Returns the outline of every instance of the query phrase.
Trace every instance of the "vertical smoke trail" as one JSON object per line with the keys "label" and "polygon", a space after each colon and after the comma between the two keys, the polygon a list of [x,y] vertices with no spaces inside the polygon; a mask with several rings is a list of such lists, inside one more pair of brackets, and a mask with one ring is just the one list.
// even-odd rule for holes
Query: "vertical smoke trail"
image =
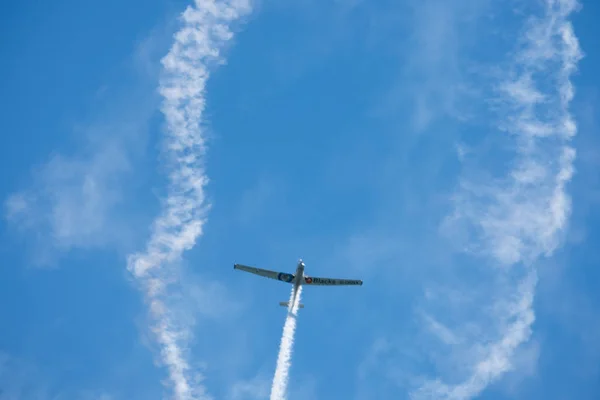
{"label": "vertical smoke trail", "polygon": [[205,386],[201,384],[203,376],[195,371],[189,363],[189,341],[191,334],[188,327],[178,321],[170,307],[169,301],[173,294],[173,284],[179,281],[177,262],[185,251],[194,247],[197,239],[202,233],[208,207],[205,198],[205,186],[208,181],[204,168],[204,157],[206,149],[203,121],[206,98],[206,86],[212,68],[223,61],[222,53],[233,37],[232,27],[251,11],[250,0],[195,0],[194,5],[187,7],[181,16],[182,27],[174,36],[174,41],[167,55],[161,60],[163,68],[159,89],[164,99],[161,110],[165,116],[166,128],[165,150],[169,163],[169,183],[167,195],[161,213],[153,223],[151,235],[144,252],[132,254],[128,257],[128,268],[140,286],[146,302],[150,307],[151,329],[160,347],[160,361],[168,370],[170,384],[173,388],[175,400],[211,400]]}
{"label": "vertical smoke trail", "polygon": [[302,291],[302,286],[298,286],[297,292],[293,287],[290,297],[288,307],[288,312],[284,326],[277,362],[276,370],[274,375],[270,398],[270,400],[284,400],[287,388],[289,377],[289,371],[291,364],[291,356],[296,326],[297,313]]}

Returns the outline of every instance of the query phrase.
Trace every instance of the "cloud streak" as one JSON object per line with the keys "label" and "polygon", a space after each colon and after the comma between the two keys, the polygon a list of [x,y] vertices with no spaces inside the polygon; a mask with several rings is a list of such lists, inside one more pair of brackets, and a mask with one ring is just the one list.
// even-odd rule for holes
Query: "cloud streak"
{"label": "cloud streak", "polygon": [[65,250],[75,247],[85,248],[99,246],[109,240],[106,230],[107,218],[121,199],[116,176],[129,172],[129,163],[119,146],[112,143],[104,143],[85,158],[70,158],[59,155],[53,156],[50,161],[37,171],[33,188],[10,195],[5,203],[7,218],[21,228],[35,230],[58,249]]}
{"label": "cloud streak", "polygon": [[[35,247],[29,254],[35,264],[52,265],[60,256],[74,249],[93,249],[115,247],[124,253],[135,236],[129,225],[122,222],[125,213],[130,219],[140,217],[138,210],[131,210],[128,198],[135,194],[135,167],[143,157],[143,144],[149,120],[155,111],[154,98],[148,94],[130,93],[123,99],[111,98],[112,103],[101,122],[97,120],[87,124],[78,130],[83,147],[73,154],[63,153],[52,154],[48,161],[33,168],[31,184],[9,195],[3,205],[6,219]],[[135,103],[136,107],[116,110],[114,103]]]}
{"label": "cloud streak", "polygon": [[445,227],[455,233],[457,228],[466,233],[468,240],[466,247],[470,255],[487,258],[494,267],[486,271],[495,290],[491,293],[479,294],[493,304],[478,315],[487,322],[466,324],[464,329],[448,330],[436,320],[428,319],[430,329],[454,341],[472,343],[470,347],[461,346],[462,362],[467,361],[468,367],[460,369],[461,377],[449,372],[451,384],[440,379],[428,380],[410,395],[414,399],[472,399],[514,367],[512,361],[519,346],[530,339],[535,318],[533,303],[537,278],[536,268],[542,257],[551,255],[559,245],[571,211],[570,200],[566,187],[572,176],[575,150],[568,144],[578,129],[568,109],[575,92],[570,79],[582,54],[568,16],[579,6],[575,0],[546,0],[541,15],[529,18],[510,64],[494,87],[496,95],[493,102],[503,116],[498,130],[511,140],[514,158],[508,171],[500,177],[483,180],[463,178],[456,196],[456,212],[445,222]]}
{"label": "cloud streak", "polygon": [[139,284],[149,305],[153,332],[160,347],[160,360],[168,369],[175,396],[178,400],[195,399],[210,399],[207,390],[202,384],[203,376],[193,371],[187,360],[188,345],[190,338],[189,328],[175,319],[169,309],[167,294],[178,279],[176,264],[185,250],[191,249],[202,232],[208,208],[204,190],[208,180],[203,167],[203,159],[206,149],[202,126],[202,120],[205,104],[205,91],[210,68],[222,62],[221,53],[233,36],[232,24],[251,11],[250,2],[242,0],[223,1],[197,0],[194,6],[189,6],[181,15],[182,27],[174,36],[174,42],[168,53],[162,60],[163,68],[159,90],[164,99],[161,109],[166,119],[166,130],[165,151],[169,160],[168,191],[161,215],[153,222],[151,236],[144,252],[128,256],[128,268]]}
{"label": "cloud streak", "polygon": [[53,377],[52,370],[33,363],[29,360],[12,356],[0,350],[0,400],[13,400],[17,399],[34,400],[78,399],[83,400],[115,400],[115,397],[106,393],[93,390],[87,390],[75,387],[59,387],[56,381]]}

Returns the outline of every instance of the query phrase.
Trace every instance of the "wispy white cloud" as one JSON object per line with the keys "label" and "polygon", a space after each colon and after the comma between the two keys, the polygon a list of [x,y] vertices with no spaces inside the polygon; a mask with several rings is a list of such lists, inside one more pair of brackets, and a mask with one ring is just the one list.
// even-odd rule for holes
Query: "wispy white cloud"
{"label": "wispy white cloud", "polygon": [[489,9],[493,2],[486,0],[477,1],[461,0],[448,1],[432,0],[406,2],[403,12],[404,20],[396,21],[394,26],[410,26],[408,32],[395,30],[392,35],[406,40],[406,46],[396,46],[402,53],[399,79],[391,83],[389,91],[375,111],[379,115],[391,114],[404,116],[402,109],[411,109],[410,126],[415,132],[423,132],[436,122],[448,117],[460,120],[467,120],[473,115],[475,108],[468,100],[473,99],[478,91],[476,87],[469,85],[468,78],[474,66],[463,56],[473,48],[475,33],[481,35],[482,20],[490,17]]}
{"label": "wispy white cloud", "polygon": [[321,398],[318,394],[319,390],[318,385],[318,381],[314,376],[310,375],[300,375],[295,378],[290,386],[289,399],[294,400],[317,400]]}
{"label": "wispy white cloud", "polygon": [[67,399],[90,400],[115,400],[115,397],[103,391],[87,390],[82,390],[71,387],[59,387],[49,374],[47,369],[40,368],[34,364],[28,361],[8,354],[0,351],[0,400],[46,400]]}
{"label": "wispy white cloud", "polygon": [[139,109],[126,115],[119,114],[111,116],[111,121],[95,124],[84,130],[85,147],[78,152],[70,155],[54,154],[48,162],[34,169],[32,182],[25,188],[9,195],[4,202],[5,218],[32,242],[35,248],[33,257],[34,261],[44,264],[52,263],[59,254],[72,249],[86,249],[110,246],[122,247],[131,242],[132,230],[126,224],[119,222],[127,206],[124,196],[128,184],[132,186],[132,164],[140,155],[138,148],[143,142],[143,136],[153,108],[150,102],[138,102]]}
{"label": "wispy white cloud", "polygon": [[[473,297],[483,300],[478,306],[486,309],[477,313],[477,319],[467,318],[468,323],[458,325],[450,331],[428,323],[444,339],[459,337],[469,346],[460,346],[460,362],[467,365],[446,379],[429,380],[412,394],[412,398],[467,399],[474,397],[514,367],[516,350],[531,337],[534,318],[533,302],[537,280],[536,266],[542,256],[550,256],[559,245],[570,214],[570,200],[565,187],[572,177],[575,151],[568,143],[576,132],[576,125],[568,109],[574,93],[570,77],[582,55],[568,17],[577,7],[575,0],[547,0],[541,15],[529,18],[509,66],[497,85],[494,103],[503,114],[499,130],[515,140],[515,153],[509,170],[502,176],[485,180],[464,178],[456,195],[456,210],[444,227],[454,234],[457,228],[466,233],[464,244],[471,255],[477,256],[486,269],[472,272],[487,279],[484,285],[492,285],[485,295],[469,289]],[[481,168],[477,163],[472,168]]]}
{"label": "wispy white cloud", "polygon": [[428,330],[438,337],[444,344],[449,345],[456,345],[461,342],[461,338],[459,337],[446,326],[437,320],[433,317],[427,314],[422,315]]}
{"label": "wispy white cloud", "polygon": [[60,255],[74,249],[94,249],[112,247],[126,253],[136,240],[135,223],[144,218],[138,207],[134,205],[136,192],[145,177],[139,171],[139,167],[144,161],[150,121],[156,112],[159,98],[147,84],[155,81],[147,65],[157,60],[156,54],[161,48],[162,30],[157,28],[138,43],[131,55],[125,59],[120,72],[131,77],[126,85],[115,87],[108,83],[83,101],[90,103],[92,117],[79,122],[64,134],[74,151],[54,151],[47,161],[33,167],[27,182],[4,199],[2,215],[33,247],[30,256],[36,264],[52,265]]}
{"label": "wispy white cloud", "polygon": [[[60,155],[56,155],[46,164],[37,177],[42,188],[41,193],[27,191],[11,195],[6,202],[8,217],[13,221],[23,223],[25,227],[32,227],[46,223],[57,246],[61,248],[92,246],[108,239],[103,236],[108,210],[119,201],[119,194],[108,181],[120,172],[127,172],[128,162],[118,148],[108,145],[98,153],[92,154],[91,160],[79,159],[67,159]],[[41,215],[35,212],[46,207],[41,202],[49,201],[48,207],[52,210],[49,215]]]}
{"label": "wispy white cloud", "polygon": [[202,385],[203,375],[193,371],[187,360],[190,335],[189,327],[174,317],[168,305],[169,290],[178,279],[176,264],[184,251],[193,247],[202,230],[208,208],[205,197],[204,188],[208,181],[203,166],[203,156],[206,150],[202,118],[205,105],[205,90],[210,68],[222,62],[221,52],[233,36],[232,24],[251,11],[250,2],[241,0],[225,1],[196,0],[195,5],[187,8],[181,16],[183,26],[174,36],[175,40],[168,54],[162,59],[163,71],[160,84],[160,92],[164,99],[162,108],[167,124],[165,150],[169,158],[169,179],[168,194],[161,214],[152,225],[151,237],[144,252],[131,255],[128,259],[128,268],[139,283],[149,306],[152,320],[152,330],[160,346],[160,360],[169,369],[169,377],[177,399],[209,399],[207,389]]}
{"label": "wispy white cloud", "polygon": [[277,186],[273,180],[261,177],[255,185],[242,193],[240,197],[238,215],[239,222],[242,224],[250,224],[263,216],[266,209],[268,209],[269,204],[277,194]]}
{"label": "wispy white cloud", "polygon": [[237,381],[231,386],[229,397],[232,400],[260,400],[268,397],[270,389],[270,383],[268,378],[260,376],[257,376],[249,380]]}

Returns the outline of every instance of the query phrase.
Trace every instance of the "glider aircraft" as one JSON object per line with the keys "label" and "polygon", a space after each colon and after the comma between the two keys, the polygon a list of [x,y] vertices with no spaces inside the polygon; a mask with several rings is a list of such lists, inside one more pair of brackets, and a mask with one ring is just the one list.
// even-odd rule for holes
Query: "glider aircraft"
{"label": "glider aircraft", "polygon": [[[300,285],[335,286],[361,286],[364,282],[361,280],[340,279],[313,277],[304,275],[305,265],[301,258],[298,262],[295,274],[274,271],[238,264],[234,264],[234,269],[236,269],[252,273],[264,277],[293,284],[296,291]],[[280,306],[288,306],[288,301],[284,302],[279,302]],[[301,303],[298,307],[302,308],[304,307]]]}

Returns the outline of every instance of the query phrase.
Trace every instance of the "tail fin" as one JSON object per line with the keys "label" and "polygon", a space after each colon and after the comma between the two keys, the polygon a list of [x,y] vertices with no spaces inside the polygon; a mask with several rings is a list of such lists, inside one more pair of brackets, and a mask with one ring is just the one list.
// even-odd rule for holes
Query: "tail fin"
{"label": "tail fin", "polygon": [[[289,303],[290,302],[286,301],[284,302],[280,302],[279,305],[282,306],[288,307]],[[304,308],[304,305],[303,304],[299,304],[298,308]]]}

